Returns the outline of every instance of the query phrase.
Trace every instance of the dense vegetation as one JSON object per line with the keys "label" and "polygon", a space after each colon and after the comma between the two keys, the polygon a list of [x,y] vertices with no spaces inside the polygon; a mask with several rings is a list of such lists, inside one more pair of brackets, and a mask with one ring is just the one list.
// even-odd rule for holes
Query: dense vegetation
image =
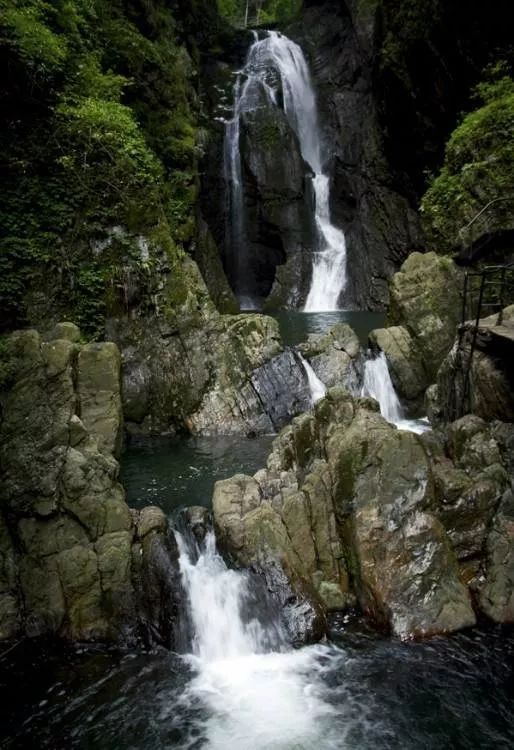
{"label": "dense vegetation", "polygon": [[[476,88],[476,97],[480,103],[479,107],[465,116],[451,136],[446,148],[444,165],[440,173],[432,183],[422,202],[422,208],[428,233],[435,248],[443,251],[451,249],[460,239],[465,245],[483,233],[511,227],[514,202],[514,79],[508,75],[501,75],[507,67],[499,65],[489,72],[489,78]],[[490,204],[489,208],[467,233],[465,228],[483,208]]]}
{"label": "dense vegetation", "polygon": [[416,204],[426,189],[428,175],[440,168],[444,154],[444,145],[458,122],[460,114],[473,108],[472,92],[483,76],[485,68],[502,59],[512,57],[511,9],[509,3],[502,0],[485,3],[481,0],[424,0],[358,0],[357,6],[376,6],[380,15],[378,52],[376,62],[376,87],[390,162],[397,185],[402,192],[409,191]]}
{"label": "dense vegetation", "polygon": [[126,305],[130,289],[140,288],[150,276],[155,245],[173,261],[193,231],[192,208],[196,196],[197,104],[194,85],[196,48],[190,40],[204,29],[203,47],[207,49],[218,19],[208,0],[170,2],[155,0],[0,0],[0,57],[4,73],[0,90],[0,141],[2,196],[0,211],[0,316],[4,328],[46,315],[48,310],[69,315],[91,333],[102,325],[107,309]]}
{"label": "dense vegetation", "polygon": [[240,26],[248,25],[249,23],[263,25],[279,22],[283,23],[290,20],[300,11],[302,4],[302,0],[217,0],[220,13],[226,17],[233,23]]}

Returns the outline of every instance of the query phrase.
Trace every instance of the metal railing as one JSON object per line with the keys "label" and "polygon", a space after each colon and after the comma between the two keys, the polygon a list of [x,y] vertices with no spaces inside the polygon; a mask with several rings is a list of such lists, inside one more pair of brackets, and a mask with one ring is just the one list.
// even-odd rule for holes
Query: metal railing
{"label": "metal railing", "polygon": [[509,195],[496,198],[490,201],[478,211],[476,215],[464,226],[458,232],[461,247],[463,254],[467,249],[470,262],[476,252],[486,246],[492,240],[493,232],[512,225],[512,210],[506,212],[500,211],[491,211],[492,207],[497,208],[498,204],[511,203],[511,210],[514,205],[514,195]]}
{"label": "metal railing", "polygon": [[[474,271],[465,273],[462,304],[461,324],[459,331],[455,374],[454,375],[454,388],[457,369],[461,369],[463,381],[461,398],[457,414],[453,416],[454,419],[464,415],[468,405],[470,381],[470,375],[480,327],[480,322],[486,312],[498,315],[494,325],[498,326],[503,324],[503,309],[514,301],[514,263],[506,265],[489,266],[479,271]],[[472,321],[470,349],[465,362],[463,362],[463,350],[462,345],[465,333],[469,328],[464,325]]]}

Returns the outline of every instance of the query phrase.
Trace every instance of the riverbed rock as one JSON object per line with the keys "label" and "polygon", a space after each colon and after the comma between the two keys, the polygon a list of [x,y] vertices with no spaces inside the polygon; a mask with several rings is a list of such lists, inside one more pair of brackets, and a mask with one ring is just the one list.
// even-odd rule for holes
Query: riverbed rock
{"label": "riverbed rock", "polygon": [[372,347],[385,353],[391,378],[396,391],[401,395],[402,399],[411,412],[422,412],[423,400],[428,378],[414,341],[408,330],[402,326],[393,326],[386,328],[373,330],[369,336],[369,340]]}
{"label": "riverbed rock", "polygon": [[[118,480],[119,466],[112,453],[117,449],[121,424],[120,355],[114,344],[81,344],[76,332],[66,325],[57,327],[47,342],[33,329],[11,334],[6,341],[5,352],[10,375],[0,389],[0,639],[28,636],[52,635],[73,640],[119,641],[141,637],[157,638],[158,629],[144,630],[145,614],[150,605],[156,613],[164,606],[164,600],[146,595],[145,606],[139,606],[132,562],[134,545],[140,545],[143,569],[147,565],[144,545],[149,536],[164,537],[168,532],[166,519],[156,517],[155,509],[146,509],[136,524],[127,506],[123,489]],[[62,331],[65,338],[55,338]]]}
{"label": "riverbed rock", "polygon": [[505,493],[494,517],[487,540],[484,578],[479,589],[479,599],[481,608],[493,621],[504,624],[510,624],[514,622],[514,495],[510,488]]}
{"label": "riverbed rock", "polygon": [[391,428],[378,414],[361,408],[357,410],[349,428],[334,433],[326,447],[329,463],[336,481],[335,492],[336,511],[351,555],[354,583],[361,607],[377,622],[390,627],[399,637],[423,636],[441,632],[449,632],[474,624],[475,620],[468,591],[461,582],[456,560],[443,527],[429,510],[433,490],[430,464],[422,442],[418,436]]}
{"label": "riverbed rock", "polygon": [[308,361],[317,376],[327,388],[338,386],[345,386],[357,394],[360,390],[362,378],[362,366],[363,356],[358,337],[350,326],[345,323],[338,323],[325,334],[310,334],[305,342],[299,345],[298,349]]}
{"label": "riverbed rock", "polygon": [[220,543],[240,564],[260,566],[279,565],[289,579],[292,588],[326,612],[351,606],[357,601],[370,619],[403,638],[452,631],[474,624],[475,618],[469,593],[463,582],[450,538],[434,510],[436,502],[430,452],[442,452],[438,446],[429,451],[420,436],[396,430],[381,417],[374,401],[354,398],[346,389],[332,388],[312,412],[296,418],[276,439],[266,467],[253,477],[237,476],[216,484],[213,501],[214,517]]}
{"label": "riverbed rock", "polygon": [[510,479],[499,445],[487,423],[471,414],[449,425],[445,452],[433,457],[433,470],[435,486],[435,499],[434,512],[445,528],[460,566],[463,578],[474,592],[479,584],[484,562],[484,553],[494,517],[497,512],[504,494],[509,487]]}

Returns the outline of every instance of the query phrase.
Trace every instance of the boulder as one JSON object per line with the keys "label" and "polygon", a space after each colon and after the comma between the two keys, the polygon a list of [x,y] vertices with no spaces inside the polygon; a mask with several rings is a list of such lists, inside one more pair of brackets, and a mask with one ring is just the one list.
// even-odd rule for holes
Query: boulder
{"label": "boulder", "polygon": [[372,348],[381,350],[385,354],[389,370],[394,387],[411,411],[422,412],[423,398],[427,385],[428,377],[416,346],[415,342],[407,329],[402,326],[393,326],[386,328],[373,330],[368,337]]}
{"label": "boulder", "polygon": [[344,323],[334,325],[326,334],[310,334],[305,342],[299,345],[298,349],[308,361],[317,376],[327,388],[343,385],[349,388],[352,392],[359,393],[361,384],[362,353],[358,337],[350,326]]}
{"label": "boulder", "polygon": [[475,616],[450,538],[436,512],[437,502],[432,466],[435,455],[443,455],[442,447],[411,433],[401,432],[383,420],[372,401],[354,398],[343,388],[332,388],[312,412],[296,418],[276,439],[266,467],[251,477],[240,475],[216,484],[213,502],[214,518],[220,544],[239,564],[265,570],[279,570],[288,578],[291,589],[314,608],[326,612],[348,608],[357,601],[370,619],[403,638],[453,631],[474,624]]}
{"label": "boulder", "polygon": [[431,252],[423,254],[414,251],[404,262],[399,272],[392,277],[390,284],[390,305],[388,319],[390,325],[401,326],[407,329],[413,339],[426,373],[426,387],[435,381],[439,367],[451,348],[462,310],[461,297],[462,274],[449,258]]}

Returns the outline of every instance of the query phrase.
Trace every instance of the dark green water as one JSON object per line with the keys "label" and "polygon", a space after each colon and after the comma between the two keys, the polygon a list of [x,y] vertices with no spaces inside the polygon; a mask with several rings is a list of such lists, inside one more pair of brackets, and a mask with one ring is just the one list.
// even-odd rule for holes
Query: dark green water
{"label": "dark green water", "polygon": [[279,323],[282,337],[285,344],[293,347],[305,340],[310,333],[324,333],[339,322],[348,323],[356,333],[363,347],[367,347],[367,341],[370,331],[383,326],[385,321],[385,313],[364,311],[346,311],[311,313],[307,313],[296,311],[278,311],[272,314]]}
{"label": "dark green water", "polygon": [[127,502],[131,507],[140,508],[146,505],[158,505],[168,514],[182,506],[200,505],[210,507],[214,483],[237,473],[252,474],[265,466],[274,436],[263,436],[255,438],[217,436],[215,437],[161,438],[138,442],[128,447],[121,459],[121,481],[127,490]]}

